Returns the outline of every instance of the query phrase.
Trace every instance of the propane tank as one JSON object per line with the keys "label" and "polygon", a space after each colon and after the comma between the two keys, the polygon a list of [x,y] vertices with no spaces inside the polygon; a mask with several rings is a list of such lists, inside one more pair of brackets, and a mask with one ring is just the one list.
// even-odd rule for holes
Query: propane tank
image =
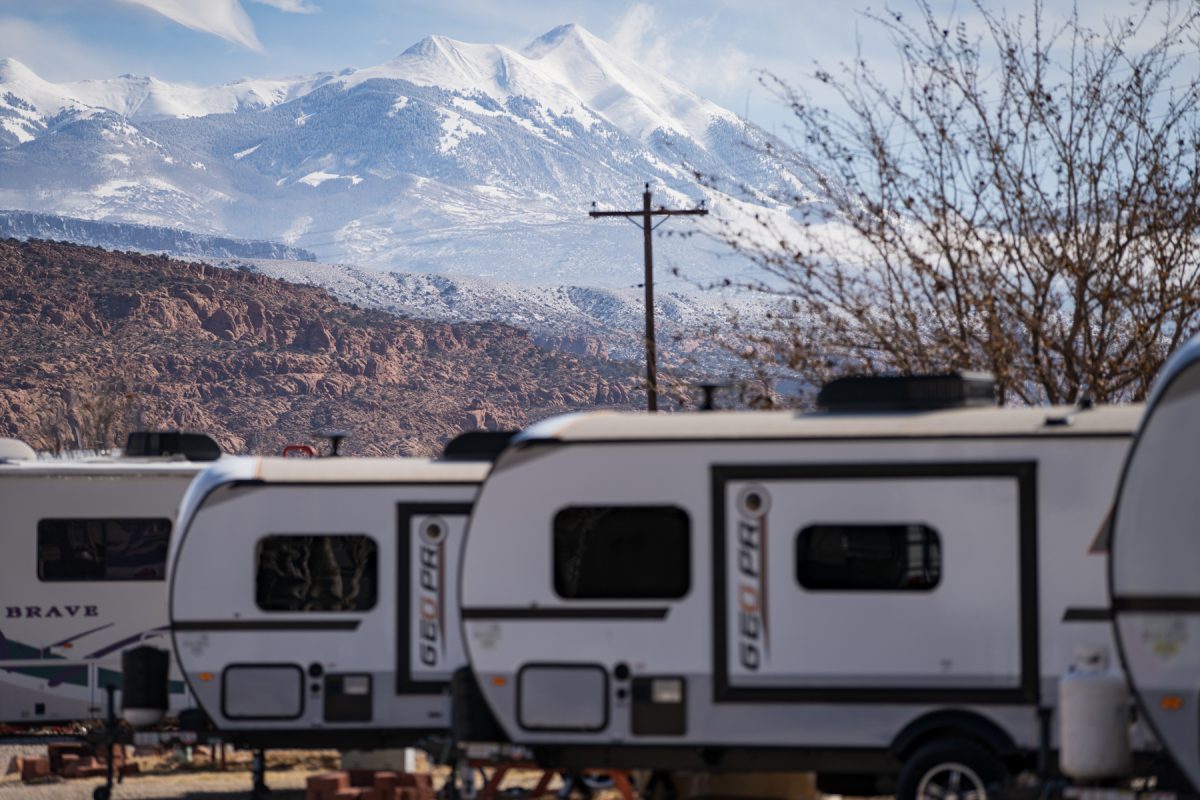
{"label": "propane tank", "polygon": [[162,719],[168,707],[169,653],[146,645],[122,652],[123,687],[122,696],[123,716],[131,726],[140,727],[156,724]]}
{"label": "propane tank", "polygon": [[1059,681],[1060,767],[1062,773],[1078,781],[1088,781],[1124,777],[1133,770],[1130,741],[1130,698],[1124,674],[1110,667],[1107,651],[1101,647],[1077,651],[1074,661]]}

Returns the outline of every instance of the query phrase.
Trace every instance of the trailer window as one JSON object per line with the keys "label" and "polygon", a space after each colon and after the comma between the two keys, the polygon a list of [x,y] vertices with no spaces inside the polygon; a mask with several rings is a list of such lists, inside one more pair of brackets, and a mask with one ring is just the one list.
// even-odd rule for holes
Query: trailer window
{"label": "trailer window", "polygon": [[258,542],[256,564],[256,600],[259,608],[266,611],[365,611],[375,606],[377,594],[377,544],[367,535],[269,535]]}
{"label": "trailer window", "polygon": [[684,596],[690,588],[690,528],[688,516],[684,510],[674,506],[638,506],[634,507],[569,507],[557,512],[553,524],[554,587],[557,594],[566,599],[672,599]]}
{"label": "trailer window", "polygon": [[934,529],[922,524],[842,524],[809,526],[800,531],[797,540],[797,578],[802,588],[819,590],[931,590],[939,583],[941,575],[941,558],[940,537]]}
{"label": "trailer window", "polygon": [[41,581],[115,581],[164,580],[167,554],[172,523],[166,518],[74,519],[43,519],[38,521],[38,574]]}

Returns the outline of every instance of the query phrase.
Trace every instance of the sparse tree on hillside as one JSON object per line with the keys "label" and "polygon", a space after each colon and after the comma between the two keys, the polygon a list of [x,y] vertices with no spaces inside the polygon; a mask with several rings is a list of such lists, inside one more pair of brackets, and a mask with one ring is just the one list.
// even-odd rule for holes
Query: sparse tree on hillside
{"label": "sparse tree on hillside", "polygon": [[1165,357],[1200,328],[1200,82],[1198,5],[1147,0],[1134,15],[1091,29],[1077,16],[1051,26],[1038,2],[1019,17],[977,6],[972,22],[943,23],[925,3],[915,13],[867,14],[892,37],[895,58],[859,58],[835,71],[817,69],[814,79],[841,99],[840,114],[815,104],[803,91],[769,75],[763,79],[795,112],[796,146],[771,146],[765,154],[813,177],[817,191],[784,191],[777,196],[791,217],[762,215],[750,230],[727,227],[722,238],[761,267],[762,278],[750,287],[787,298],[789,313],[775,317],[771,331],[745,335],[747,359],[765,375],[787,368],[814,383],[840,373],[985,369],[995,373],[1006,400],[1027,403],[1143,399]]}

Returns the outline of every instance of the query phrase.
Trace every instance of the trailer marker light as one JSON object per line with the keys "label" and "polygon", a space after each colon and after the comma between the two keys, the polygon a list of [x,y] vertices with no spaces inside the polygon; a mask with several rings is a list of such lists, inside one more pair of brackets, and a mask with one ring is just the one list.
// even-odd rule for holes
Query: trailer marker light
{"label": "trailer marker light", "polygon": [[198,675],[200,681],[205,682],[211,682],[214,677],[213,673],[209,672],[203,672]]}
{"label": "trailer marker light", "polygon": [[683,681],[678,679],[654,679],[651,684],[651,699],[654,704],[677,704],[683,702]]}
{"label": "trailer marker light", "polygon": [[508,683],[508,678],[506,678],[502,675],[492,675],[492,686],[503,686]]}
{"label": "trailer marker light", "polygon": [[1167,695],[1161,699],[1160,704],[1162,709],[1168,711],[1178,711],[1183,707],[1184,701],[1182,697],[1177,695]]}

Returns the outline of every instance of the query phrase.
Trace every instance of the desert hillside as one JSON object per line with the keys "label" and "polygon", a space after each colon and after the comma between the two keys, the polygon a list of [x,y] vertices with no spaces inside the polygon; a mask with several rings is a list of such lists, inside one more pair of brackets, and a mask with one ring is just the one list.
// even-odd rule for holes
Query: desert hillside
{"label": "desert hillside", "polygon": [[177,427],[211,432],[231,452],[277,453],[287,443],[313,441],[314,431],[348,429],[347,452],[359,454],[428,454],[462,429],[518,427],[554,414],[602,406],[639,407],[634,368],[599,358],[544,350],[523,330],[499,324],[452,324],[405,319],[339,302],[322,289],[291,284],[262,275],[151,256],[43,241],[1,240],[0,255],[0,436],[18,436],[42,448],[76,444],[113,444],[133,427]]}

